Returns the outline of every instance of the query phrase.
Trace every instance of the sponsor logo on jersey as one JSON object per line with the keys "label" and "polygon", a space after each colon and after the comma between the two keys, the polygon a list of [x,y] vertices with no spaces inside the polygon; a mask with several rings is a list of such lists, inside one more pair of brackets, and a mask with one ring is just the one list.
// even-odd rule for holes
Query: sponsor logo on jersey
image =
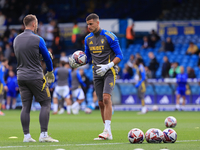
{"label": "sponsor logo on jersey", "polygon": [[125,104],[134,104],[135,102],[134,98],[130,95],[125,101]]}
{"label": "sponsor logo on jersey", "polygon": [[89,44],[93,44],[92,40]]}
{"label": "sponsor logo on jersey", "polygon": [[163,96],[159,103],[162,104],[169,104],[169,100],[167,96]]}
{"label": "sponsor logo on jersey", "polygon": [[104,46],[90,46],[89,48],[91,51],[94,50],[104,50]]}
{"label": "sponsor logo on jersey", "polygon": [[104,39],[101,39],[101,43],[103,44],[104,43]]}

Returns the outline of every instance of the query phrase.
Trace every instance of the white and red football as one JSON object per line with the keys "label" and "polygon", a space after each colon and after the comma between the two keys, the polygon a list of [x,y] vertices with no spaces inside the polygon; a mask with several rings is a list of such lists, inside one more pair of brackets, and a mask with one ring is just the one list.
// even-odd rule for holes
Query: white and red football
{"label": "white and red football", "polygon": [[152,128],[148,130],[147,131],[145,134],[145,138],[148,143],[149,143],[149,138],[150,138],[149,134],[151,131],[152,130],[155,128]]}
{"label": "white and red football", "polygon": [[73,60],[74,59],[77,64],[86,64],[87,58],[86,54],[82,51],[78,50],[79,51],[75,51],[72,55]]}
{"label": "white and red football", "polygon": [[168,128],[172,128],[176,126],[177,125],[177,121],[176,118],[172,117],[174,116],[170,116],[166,118],[165,121],[165,126]]}
{"label": "white and red football", "polygon": [[168,128],[169,129],[165,129],[163,132],[164,136],[163,141],[165,143],[174,143],[177,139],[177,134],[175,130]]}
{"label": "white and red football", "polygon": [[144,135],[143,131],[137,128],[133,128],[135,129],[131,129],[128,133],[128,136],[129,142],[133,144],[134,143],[142,143],[144,140]]}
{"label": "white and red football", "polygon": [[88,108],[86,108],[85,111],[86,114],[91,114],[92,113],[92,109]]}
{"label": "white and red football", "polygon": [[163,140],[163,136],[164,138],[163,132],[159,129],[151,128],[153,129],[150,129],[146,132],[145,137],[147,142],[150,143],[161,143]]}

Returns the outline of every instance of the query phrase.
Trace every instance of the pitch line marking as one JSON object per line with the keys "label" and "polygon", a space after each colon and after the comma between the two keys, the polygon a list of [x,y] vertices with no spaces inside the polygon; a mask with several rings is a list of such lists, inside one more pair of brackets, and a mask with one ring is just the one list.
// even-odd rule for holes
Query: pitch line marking
{"label": "pitch line marking", "polygon": [[[57,147],[62,146],[83,146],[98,145],[107,145],[122,144],[126,144],[124,143],[92,143],[90,144],[70,144],[56,145],[34,145],[20,146],[0,146],[0,149],[11,148],[17,148],[32,147],[39,147],[54,146],[59,146]],[[175,141],[178,142],[195,142],[200,141],[200,140],[183,140],[179,141]]]}

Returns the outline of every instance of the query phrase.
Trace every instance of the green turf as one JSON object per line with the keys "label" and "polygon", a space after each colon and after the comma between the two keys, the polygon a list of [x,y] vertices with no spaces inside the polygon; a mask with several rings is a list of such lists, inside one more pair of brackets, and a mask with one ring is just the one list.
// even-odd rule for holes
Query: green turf
{"label": "green turf", "polygon": [[[27,149],[32,150],[53,150],[61,148],[66,150],[71,149],[76,150],[80,149],[87,150],[101,149],[105,150],[110,149],[126,150],[128,149],[132,150],[137,148],[141,148],[147,150],[158,150],[162,149],[179,150],[200,150],[200,112],[149,112],[145,115],[137,115],[137,112],[115,112],[112,119],[112,127],[113,141],[93,141],[93,138],[99,136],[97,135],[103,131],[103,125],[99,111],[93,111],[92,114],[86,114],[83,112],[77,115],[67,115],[66,113],[61,115],[50,115],[49,132],[48,130],[49,135],[56,139],[60,141],[59,143],[23,143],[23,136],[22,129],[20,121],[20,110],[11,110],[9,111],[4,111],[6,115],[4,116],[0,116],[0,149],[6,149],[23,150]],[[139,128],[145,133],[150,128],[158,128],[163,131],[165,128],[164,121],[167,116],[174,116],[177,120],[177,125],[174,129],[177,133],[178,138],[176,143],[170,144],[172,143],[164,144],[165,143],[157,144],[150,144],[145,141],[141,144],[130,144],[127,138],[127,135],[130,129],[135,128]],[[33,138],[38,141],[39,136],[40,132],[39,123],[39,111],[34,111],[36,112],[31,112],[31,117],[30,132]],[[19,137],[15,139],[8,139],[13,136]]]}

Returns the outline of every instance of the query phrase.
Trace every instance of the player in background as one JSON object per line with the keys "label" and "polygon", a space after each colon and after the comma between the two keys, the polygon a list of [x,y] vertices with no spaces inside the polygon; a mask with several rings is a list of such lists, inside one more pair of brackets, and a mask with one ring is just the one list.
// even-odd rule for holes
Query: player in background
{"label": "player in background", "polygon": [[72,76],[72,89],[71,87],[72,93],[72,98],[76,99],[72,106],[72,112],[73,114],[77,114],[79,113],[80,105],[85,99],[85,95],[81,87],[81,85],[84,87],[86,87],[86,85],[82,80],[81,76],[83,75],[83,70],[79,70],[75,68],[74,68],[71,74]]}
{"label": "player in background", "polygon": [[[53,67],[51,55],[47,49],[44,39],[36,34],[37,33],[38,21],[35,15],[28,14],[30,15],[25,16],[23,20],[24,25],[26,29],[14,39],[14,45],[13,43],[14,51],[15,55],[17,59],[17,79],[20,93],[22,102],[21,121],[22,126],[24,134],[23,142],[37,142],[31,136],[29,131],[30,117],[30,113],[32,101],[34,96],[36,101],[40,103],[41,108],[39,118],[41,133],[40,131],[39,142],[60,142],[52,138],[48,134],[48,130],[49,116],[51,105],[51,99],[50,92],[48,87],[47,82],[50,83],[54,82],[55,78],[53,72]],[[44,77],[43,70],[41,64],[40,57],[41,53],[46,64],[47,72]]]}
{"label": "player in background", "polygon": [[17,76],[15,75],[14,71],[10,70],[9,73],[9,77],[7,79],[7,85],[8,89],[7,94],[7,100],[6,109],[9,110],[10,108],[11,98],[12,100],[12,109],[15,109],[16,107],[16,99],[18,88],[17,80]]}
{"label": "player in background", "polygon": [[185,103],[186,99],[185,95],[186,89],[187,79],[187,75],[188,74],[184,73],[184,67],[182,66],[180,66],[180,74],[177,74],[176,78],[177,82],[177,86],[176,97],[176,106],[175,110],[180,110],[180,99],[182,96],[183,101],[182,103],[182,107],[181,109],[184,110]]}
{"label": "player in background", "polygon": [[143,64],[143,60],[141,58],[137,58],[136,61],[135,66],[136,64],[135,68],[136,66],[136,71],[138,78],[138,80],[135,86],[138,90],[138,97],[141,101],[142,106],[141,110],[142,111],[137,114],[145,114],[147,111],[147,109],[145,105],[145,100],[144,102],[146,87],[145,82],[146,76],[145,69]]}
{"label": "player in background", "polygon": [[[88,28],[91,33],[86,36],[85,39],[85,52],[87,56],[87,63],[91,61],[92,59],[93,67],[93,77],[95,90],[99,101],[99,105],[101,113],[102,120],[104,124],[104,128],[103,133],[99,134],[99,137],[94,139],[95,140],[111,140],[113,139],[111,131],[112,106],[111,95],[115,85],[116,76],[118,72],[118,68],[117,64],[123,59],[123,57],[119,44],[118,39],[113,33],[106,30],[100,28],[99,21],[99,17],[97,14],[91,13],[93,14],[88,15],[86,19],[87,24]],[[78,64],[72,60],[70,64],[71,64],[72,68],[76,68],[80,66],[80,64]]]}
{"label": "player in background", "polygon": [[[87,112],[92,112],[92,110],[95,110],[96,106],[96,102],[98,101],[98,97],[97,97],[95,89],[94,91],[94,86],[93,88],[93,94],[92,92],[93,98],[93,102],[89,105],[87,109],[88,109]],[[89,109],[90,109],[90,110],[89,111]]]}
{"label": "player in background", "polygon": [[6,69],[7,63],[8,65],[8,60],[7,59],[3,59],[0,65],[0,116],[6,115],[1,111],[2,107],[2,103],[4,99],[4,90],[7,91],[8,91],[8,88],[6,84],[5,83],[4,78],[4,74]]}
{"label": "player in background", "polygon": [[[58,99],[60,99],[64,98],[64,99],[67,104],[67,114],[71,114],[71,102],[72,104],[70,97],[71,79],[71,68],[70,70],[68,60],[66,57],[66,60],[62,60],[62,58],[60,62],[60,67],[55,69],[55,71],[54,73],[57,85],[56,84],[55,89],[53,93],[53,114],[57,114],[58,112]],[[64,108],[61,108],[59,112],[59,114],[65,113],[64,112]]]}

